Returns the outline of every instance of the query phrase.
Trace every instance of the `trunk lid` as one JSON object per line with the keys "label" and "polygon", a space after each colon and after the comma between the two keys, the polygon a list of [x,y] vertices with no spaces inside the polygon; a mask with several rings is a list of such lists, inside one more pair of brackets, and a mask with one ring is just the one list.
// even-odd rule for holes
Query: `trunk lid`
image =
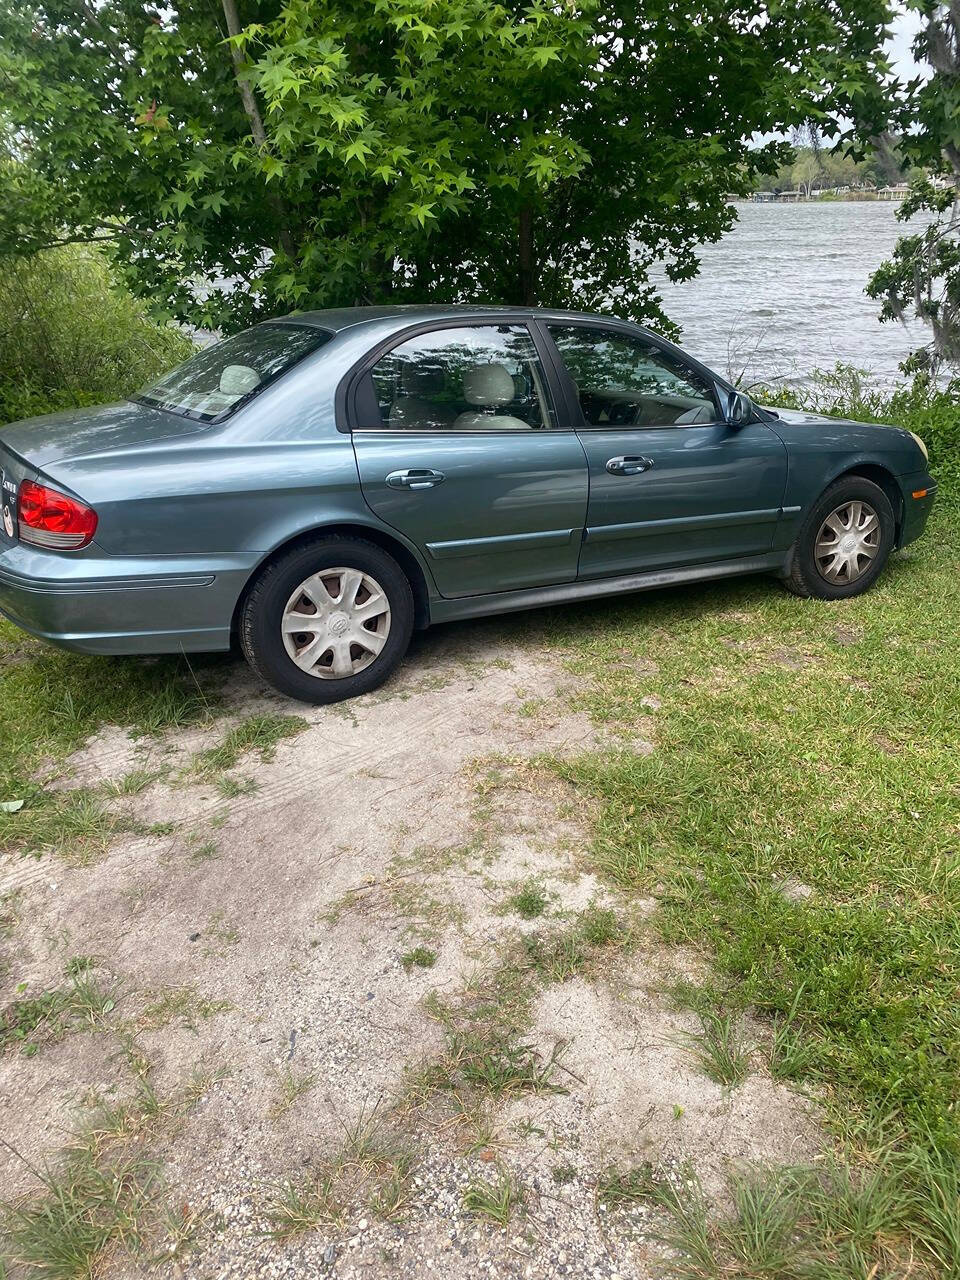
{"label": "trunk lid", "polygon": [[156,408],[126,401],[115,404],[68,410],[0,427],[0,456],[5,454],[10,465],[18,463],[32,469],[41,468],[52,462],[107,453],[135,446],[154,443],[171,437],[191,435],[207,429],[209,424],[191,420]]}

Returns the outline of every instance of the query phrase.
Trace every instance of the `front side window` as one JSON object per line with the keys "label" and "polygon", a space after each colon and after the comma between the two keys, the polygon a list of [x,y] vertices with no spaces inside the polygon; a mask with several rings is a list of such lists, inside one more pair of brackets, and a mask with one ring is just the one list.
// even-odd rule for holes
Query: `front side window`
{"label": "front side window", "polygon": [[653,427],[705,425],[721,420],[712,383],[652,343],[633,335],[598,328],[550,325],[550,333],[576,388],[583,415],[588,425]]}
{"label": "front side window", "polygon": [[542,368],[533,340],[524,325],[480,325],[437,330],[411,337],[383,356],[370,373],[374,394],[365,398],[379,409],[379,422],[360,420],[360,427],[385,427],[408,430],[447,431],[486,431],[542,429],[554,424]]}
{"label": "front side window", "polygon": [[330,340],[331,335],[318,328],[277,323],[264,323],[208,347],[139,393],[138,401],[201,421],[210,422],[228,413],[288,370],[301,359]]}

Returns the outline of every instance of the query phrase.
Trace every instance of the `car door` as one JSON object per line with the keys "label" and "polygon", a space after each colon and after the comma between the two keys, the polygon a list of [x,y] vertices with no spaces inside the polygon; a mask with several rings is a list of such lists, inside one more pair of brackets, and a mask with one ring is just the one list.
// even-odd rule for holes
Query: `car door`
{"label": "car door", "polygon": [[384,522],[401,532],[421,550],[442,596],[450,598],[575,580],[587,508],[588,478],[585,453],[572,426],[560,429],[544,364],[529,327],[518,323],[465,323],[424,326],[399,338],[389,350],[375,353],[355,384],[352,435],[364,500]]}
{"label": "car door", "polygon": [[644,334],[605,325],[555,322],[546,326],[562,368],[571,380],[568,397],[578,403],[582,417],[578,429],[588,460],[591,484],[586,529],[578,576],[590,578],[758,555],[770,551],[786,483],[787,451],[777,434],[762,421],[749,421],[735,427],[722,421],[715,382],[708,375]]}

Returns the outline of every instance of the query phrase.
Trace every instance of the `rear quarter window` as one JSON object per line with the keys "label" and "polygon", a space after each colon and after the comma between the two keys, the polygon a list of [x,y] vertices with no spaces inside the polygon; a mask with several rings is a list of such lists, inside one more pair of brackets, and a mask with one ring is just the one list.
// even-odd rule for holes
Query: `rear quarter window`
{"label": "rear quarter window", "polygon": [[143,390],[135,398],[140,402],[204,422],[214,422],[228,416],[303,359],[330,341],[332,333],[310,326],[269,321],[208,347]]}

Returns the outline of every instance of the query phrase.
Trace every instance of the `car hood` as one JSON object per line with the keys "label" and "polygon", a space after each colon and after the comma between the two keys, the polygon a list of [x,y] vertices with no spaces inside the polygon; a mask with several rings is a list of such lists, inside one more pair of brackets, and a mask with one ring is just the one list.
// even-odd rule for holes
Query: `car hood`
{"label": "car hood", "polygon": [[873,424],[866,424],[845,418],[812,413],[807,411],[770,406],[760,406],[767,412],[772,414],[782,421],[793,425],[832,426],[847,424],[860,427]]}
{"label": "car hood", "polygon": [[205,430],[208,424],[190,420],[158,409],[124,400],[120,403],[65,411],[12,423],[0,428],[0,442],[33,466],[42,467],[52,462],[110,452],[134,446],[153,443],[174,436],[190,435]]}

